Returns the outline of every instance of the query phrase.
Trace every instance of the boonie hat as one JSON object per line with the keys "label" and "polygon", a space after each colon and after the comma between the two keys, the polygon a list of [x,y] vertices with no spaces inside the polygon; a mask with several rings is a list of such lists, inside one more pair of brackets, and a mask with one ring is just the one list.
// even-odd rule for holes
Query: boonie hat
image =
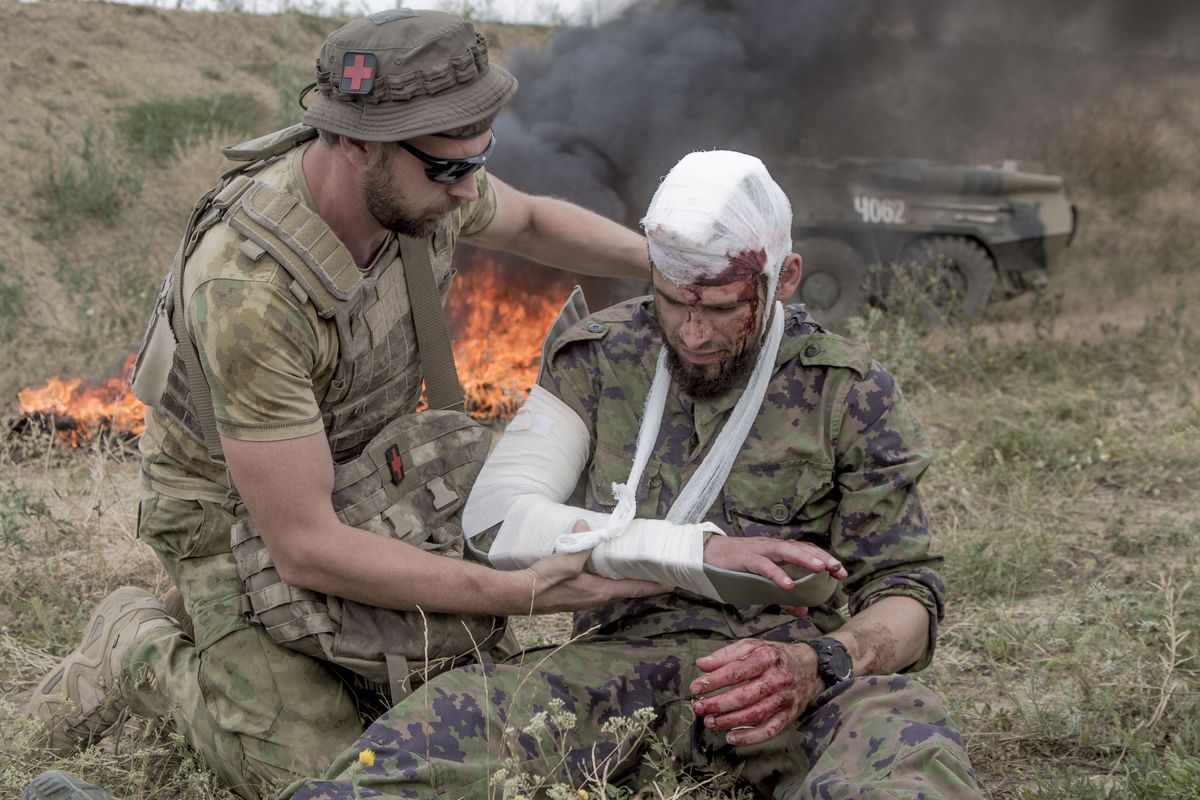
{"label": "boonie hat", "polygon": [[364,141],[399,141],[469,125],[496,113],[516,93],[517,81],[507,70],[489,63],[486,41],[469,22],[450,13],[399,8],[383,11],[350,22],[330,34],[323,44],[316,65],[316,97],[303,115],[304,124]]}

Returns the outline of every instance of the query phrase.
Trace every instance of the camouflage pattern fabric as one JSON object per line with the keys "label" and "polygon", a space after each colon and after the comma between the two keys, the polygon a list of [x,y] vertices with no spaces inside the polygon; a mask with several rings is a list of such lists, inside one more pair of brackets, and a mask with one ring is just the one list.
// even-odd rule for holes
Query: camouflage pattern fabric
{"label": "camouflage pattern fabric", "polygon": [[[464,668],[440,675],[379,720],[335,762],[326,779],[297,783],[284,795],[299,800],[347,800],[360,797],[490,797],[503,795],[501,766],[577,787],[602,776],[639,790],[664,777],[645,767],[646,738],[633,743],[613,734],[613,719],[648,712],[650,733],[668,745],[678,767],[705,766],[737,771],[739,778],[767,797],[836,798],[848,797],[973,798],[981,796],[958,734],[936,694],[904,675],[861,677],[826,690],[791,728],[760,745],[735,748],[697,722],[684,691],[698,674],[695,661],[744,636],[791,643],[825,634],[842,625],[841,604],[854,614],[885,596],[913,597],[930,612],[928,655],[909,669],[924,667],[933,651],[945,594],[915,485],[932,458],[927,438],[890,375],[861,346],[824,332],[802,309],[789,308],[785,338],[763,408],[709,517],[732,535],[772,536],[814,542],[840,558],[849,573],[842,592],[807,618],[794,619],[774,607],[732,607],[682,592],[620,602],[575,616],[576,640],[560,648],[533,651],[505,664]],[[595,510],[613,507],[609,485],[628,476],[638,425],[661,340],[649,298],[613,307],[577,324],[554,343],[544,385],[576,409],[592,433],[591,459],[573,500]],[[637,490],[639,516],[661,516],[698,465],[737,397],[696,402],[674,388],[667,402],[658,444]],[[355,762],[367,748],[374,754],[372,767]],[[550,713],[550,730],[539,733],[542,712]],[[552,713],[556,703],[575,719]]]}
{"label": "camouflage pattern fabric", "polygon": [[[903,595],[919,601],[929,610],[930,636],[926,657],[911,670],[923,668],[934,652],[938,622],[943,614],[944,586],[936,571],[942,559],[930,552],[930,534],[916,486],[933,457],[927,436],[889,373],[860,345],[824,331],[800,306],[787,309],[784,337],[764,403],[716,503],[705,518],[732,535],[767,536],[812,542],[839,558],[850,575],[826,606],[810,610],[811,618],[826,632],[841,625],[843,604],[853,614],[888,595]],[[552,347],[552,363],[542,383],[579,413],[592,434],[591,459],[573,500],[593,510],[612,510],[611,484],[628,477],[642,410],[654,372],[661,336],[650,299],[641,297],[599,312],[565,332]],[[688,630],[714,630],[735,638],[757,635],[790,619],[773,607],[733,607],[682,592],[624,601],[576,615],[576,634],[595,628],[602,633],[641,636]],[[637,489],[638,516],[662,517],[700,463],[737,399],[737,392],[698,402],[674,388],[668,397],[657,444]]]}
{"label": "camouflage pattern fabric", "polygon": [[[395,241],[384,247],[357,290],[358,306],[339,310],[344,317],[352,313],[362,317],[353,321],[343,318],[344,339],[335,320],[323,317],[311,303],[292,289],[295,282],[285,268],[268,255],[253,260],[240,248],[248,240],[226,224],[219,224],[206,232],[187,261],[183,283],[188,328],[196,343],[220,433],[244,441],[276,441],[325,431],[330,437],[336,461],[346,460],[395,414],[381,413],[392,407],[410,411],[415,408],[421,385],[415,338],[402,266]],[[166,491],[221,501],[231,489],[223,464],[210,458],[198,432],[187,425],[189,398],[185,369],[175,365],[161,407],[147,411],[147,435],[141,443],[144,472]],[[431,263],[440,293],[447,295],[453,276],[451,257],[457,238],[485,230],[498,212],[498,200],[484,170],[475,173],[480,198],[455,210],[446,224],[431,239]],[[255,174],[254,178],[314,208],[301,174],[301,147]],[[347,348],[358,363],[349,370]]]}
{"label": "camouflage pattern fabric", "polygon": [[[236,496],[226,470],[182,422],[159,408],[147,411],[147,431],[141,440],[143,486],[138,536],[150,545],[179,590],[196,627],[195,642],[160,628],[134,643],[126,660],[128,697],[135,714],[174,717],[175,724],[208,766],[243,797],[270,796],[269,788],[321,768],[388,704],[373,686],[278,645],[248,622],[240,607],[243,587],[231,550],[230,533]],[[421,381],[402,271],[395,245],[384,248],[375,267],[374,304],[366,309],[360,327],[371,346],[369,369],[356,370],[370,386],[335,383],[344,355],[336,324],[291,290],[292,278],[270,255],[253,260],[241,248],[244,238],[222,223],[206,231],[183,272],[186,308],[212,394],[219,431],[234,438],[253,441],[281,440],[323,431],[336,438],[340,427],[358,425],[363,405],[375,412],[415,405]],[[476,174],[481,198],[455,211],[442,237],[431,240],[433,269],[444,295],[453,277],[450,261],[455,237],[485,229],[497,212],[496,196],[482,169]],[[257,173],[254,177],[315,208],[302,179],[299,147]],[[344,395],[334,410],[317,403],[336,394],[334,387]],[[346,441],[362,445],[369,432],[359,426]],[[390,377],[410,375],[407,394]],[[380,428],[388,419],[372,419]]]}
{"label": "camouflage pattern fabric", "polygon": [[194,642],[176,628],[156,628],[136,640],[124,658],[122,691],[135,714],[147,717],[173,717],[177,727],[207,766],[243,798],[265,797],[300,774],[325,767],[331,753],[342,749],[362,731],[359,704],[369,713],[369,692],[357,698],[343,678],[316,660],[280,647],[260,628],[250,626],[241,613],[242,584],[229,548],[229,530],[234,516],[215,503],[171,498],[144,487],[138,535],[152,547],[180,592],[195,626]]}
{"label": "camouflage pattern fabric", "polygon": [[[960,738],[936,694],[906,675],[856,678],[825,691],[793,726],[759,746],[732,747],[696,719],[682,693],[698,674],[694,661],[729,643],[724,637],[695,633],[641,639],[599,636],[563,647],[532,651],[504,665],[471,666],[441,675],[380,719],[334,762],[326,778],[299,782],[282,795],[293,800],[351,800],[355,798],[504,797],[501,768],[578,789],[602,777],[638,791],[672,779],[646,761],[653,739],[668,747],[675,769],[706,768],[733,772],[763,796],[786,798],[981,798]],[[805,622],[796,630],[780,627],[763,637],[787,642],[806,635]],[[631,718],[645,713],[648,730],[622,730],[615,718]],[[371,767],[358,762],[364,749],[374,754]]]}

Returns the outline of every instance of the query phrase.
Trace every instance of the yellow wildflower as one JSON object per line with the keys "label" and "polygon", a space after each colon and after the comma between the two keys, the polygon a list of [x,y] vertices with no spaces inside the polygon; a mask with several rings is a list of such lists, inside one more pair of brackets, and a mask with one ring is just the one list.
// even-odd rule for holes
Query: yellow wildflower
{"label": "yellow wildflower", "polygon": [[375,763],[375,752],[371,749],[367,748],[360,751],[358,758],[359,763],[365,767],[372,767]]}
{"label": "yellow wildflower", "polygon": [[575,796],[577,800],[588,800],[589,794],[586,790],[581,788],[577,791]]}

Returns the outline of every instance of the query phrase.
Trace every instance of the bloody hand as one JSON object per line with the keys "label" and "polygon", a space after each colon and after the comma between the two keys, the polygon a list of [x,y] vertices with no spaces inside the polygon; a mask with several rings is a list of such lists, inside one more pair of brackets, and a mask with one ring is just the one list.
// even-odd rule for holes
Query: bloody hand
{"label": "bloody hand", "polygon": [[[816,656],[813,649],[803,644],[776,643],[753,639],[744,639],[697,660],[697,666],[708,674],[693,681],[688,689],[694,698],[693,710],[707,728],[730,731],[725,740],[732,745],[758,744],[771,738],[797,719],[807,706],[825,687],[816,670]],[[733,687],[719,694],[712,694],[728,687]]]}

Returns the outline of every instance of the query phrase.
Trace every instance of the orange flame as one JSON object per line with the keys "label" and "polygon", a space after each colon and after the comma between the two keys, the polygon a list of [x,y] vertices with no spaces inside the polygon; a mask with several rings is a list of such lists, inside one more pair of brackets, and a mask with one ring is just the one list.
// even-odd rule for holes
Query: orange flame
{"label": "orange flame", "polygon": [[[537,376],[542,340],[568,291],[566,284],[548,287],[544,294],[512,288],[500,264],[478,253],[469,259],[468,268],[451,294],[448,304],[449,323],[455,332],[453,348],[469,414],[480,419],[509,417],[518,409]],[[128,381],[137,354],[130,354],[120,375],[89,386],[82,377],[51,377],[43,386],[18,391],[19,413],[57,418],[61,423],[55,434],[56,442],[78,448],[100,432],[109,431],[141,435],[144,431],[144,406],[133,394]]]}
{"label": "orange flame", "polygon": [[[542,291],[515,289],[500,264],[476,251],[452,291],[448,303],[448,321],[454,333],[453,349],[469,414],[480,419],[509,417],[520,407],[537,377],[542,341],[570,288],[556,291],[557,285],[545,286]],[[562,283],[562,279],[551,279],[552,284]]]}
{"label": "orange flame", "polygon": [[124,364],[121,376],[110,378],[98,384],[86,385],[82,377],[62,378],[53,376],[40,388],[27,388],[18,392],[19,409],[22,414],[38,414],[72,420],[73,427],[58,430],[55,435],[58,442],[76,447],[102,431],[108,430],[139,435],[144,432],[144,406],[133,394],[127,381],[137,355],[131,353]]}

